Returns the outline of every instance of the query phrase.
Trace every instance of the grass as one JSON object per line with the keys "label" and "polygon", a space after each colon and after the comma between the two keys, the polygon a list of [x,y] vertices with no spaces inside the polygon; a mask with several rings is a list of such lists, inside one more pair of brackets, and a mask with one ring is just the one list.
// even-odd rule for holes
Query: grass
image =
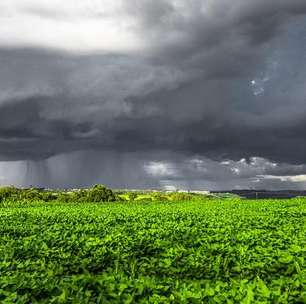
{"label": "grass", "polygon": [[54,202],[50,203],[8,204],[0,206],[0,303],[306,303],[306,200],[300,198],[289,200],[267,200],[253,201],[234,199],[207,199],[197,201],[148,203],[140,202],[94,204],[88,203],[71,204]]}

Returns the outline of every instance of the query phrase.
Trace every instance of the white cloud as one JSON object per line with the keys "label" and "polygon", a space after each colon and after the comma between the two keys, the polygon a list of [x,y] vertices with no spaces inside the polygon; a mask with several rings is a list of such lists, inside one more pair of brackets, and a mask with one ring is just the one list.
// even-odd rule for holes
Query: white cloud
{"label": "white cloud", "polygon": [[176,171],[173,165],[169,163],[163,162],[157,162],[151,161],[144,165],[144,168],[147,173],[155,177],[159,177],[161,178],[167,176],[171,176],[175,175]]}
{"label": "white cloud", "polygon": [[[179,47],[187,50],[191,47],[201,44],[207,46],[201,50],[200,55],[204,52],[209,56],[211,43],[216,39],[228,40],[228,47],[237,48],[245,45],[245,38],[241,28],[245,21],[249,28],[253,14],[256,18],[263,13],[269,18],[273,19],[269,24],[273,26],[273,21],[276,13],[290,14],[302,11],[306,6],[303,0],[272,0],[268,1],[238,0],[233,1],[219,0],[210,1],[190,0],[93,0],[1,0],[0,7],[0,40],[2,46],[35,46],[48,47],[78,52],[82,51],[117,52],[139,52],[171,47],[175,48]],[[230,43],[235,34],[242,38]],[[226,34],[218,37],[220,33]]]}
{"label": "white cloud", "polygon": [[299,174],[301,175],[284,176],[266,175],[259,175],[258,177],[262,179],[278,180],[284,182],[290,182],[297,183],[306,182],[306,174]]}
{"label": "white cloud", "polygon": [[142,49],[142,41],[131,29],[135,21],[122,11],[122,1],[115,1],[109,0],[97,1],[71,0],[63,1],[55,0],[51,1],[43,0],[2,0],[0,4],[0,40],[2,46],[37,46],[54,48],[66,50],[82,51],[131,52]]}

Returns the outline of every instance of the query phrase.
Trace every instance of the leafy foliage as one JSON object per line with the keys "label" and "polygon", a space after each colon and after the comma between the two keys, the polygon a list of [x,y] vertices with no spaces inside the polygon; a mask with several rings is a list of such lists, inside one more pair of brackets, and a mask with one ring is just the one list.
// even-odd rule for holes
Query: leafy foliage
{"label": "leafy foliage", "polygon": [[0,303],[7,303],[277,303],[306,303],[306,199],[258,201],[202,199],[202,201],[147,203],[96,203],[65,204],[57,202],[50,204],[36,202],[26,207],[14,205],[0,207]]}
{"label": "leafy foliage", "polygon": [[18,189],[14,187],[6,187],[0,188],[0,202],[24,202],[26,203],[36,201],[45,201],[43,202],[57,201],[65,203],[86,202],[108,202],[115,201],[116,199],[115,195],[111,189],[109,189],[102,185],[96,185],[91,189],[83,189],[70,192],[64,191],[48,191],[31,188],[32,189]]}
{"label": "leafy foliage", "polygon": [[204,199],[205,198],[210,197],[209,195],[205,195],[193,193],[171,192],[156,192],[158,191],[151,192],[147,192],[136,191],[132,192],[123,192],[117,194],[117,200],[125,201],[150,202],[162,202],[185,201],[199,201]]}
{"label": "leafy foliage", "polygon": [[112,191],[113,190],[108,189],[104,186],[100,185],[95,185],[91,190],[86,193],[85,194],[86,201],[91,202],[109,202],[114,201],[116,200],[115,196]]}
{"label": "leafy foliage", "polygon": [[18,197],[18,189],[14,187],[3,187],[1,188],[0,189],[0,202],[1,202],[7,199],[14,199]]}

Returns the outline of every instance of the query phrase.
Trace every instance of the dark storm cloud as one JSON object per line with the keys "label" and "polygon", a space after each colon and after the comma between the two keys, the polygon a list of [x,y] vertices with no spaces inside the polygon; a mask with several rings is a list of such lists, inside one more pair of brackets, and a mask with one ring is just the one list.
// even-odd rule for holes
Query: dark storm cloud
{"label": "dark storm cloud", "polygon": [[[181,1],[159,0],[155,1],[130,1],[121,7],[120,14],[135,21],[128,27],[144,43],[144,47],[132,52],[102,50],[101,54],[93,53],[88,49],[86,54],[79,55],[47,49],[42,41],[41,48],[1,48],[0,56],[0,160],[25,160],[42,162],[46,159],[75,152],[83,163],[85,158],[81,151],[95,151],[93,159],[105,166],[112,153],[126,155],[120,164],[126,171],[131,170],[128,159],[134,159],[133,164],[138,171],[130,187],[147,178],[145,185],[160,185],[157,177],[145,177],[144,164],[152,162],[167,162],[174,159],[172,172],[180,172],[178,176],[171,174],[167,178],[196,186],[205,181],[204,186],[215,188],[218,181],[224,186],[251,185],[259,175],[258,185],[267,182],[275,183],[274,176],[303,175],[306,151],[305,127],[306,115],[305,88],[306,70],[305,66],[306,56],[305,25],[306,1],[291,1]],[[59,18],[50,5],[46,8],[28,4],[26,12],[53,20]],[[241,158],[246,158],[246,164],[237,174],[232,169],[220,164],[226,159],[238,164]],[[201,166],[210,168],[199,172],[189,164],[198,157],[205,159]],[[30,175],[41,175],[50,165],[30,170]],[[125,183],[108,174],[110,184],[116,186]],[[254,170],[254,155],[263,160]],[[119,171],[119,163],[111,161],[114,171]],[[45,184],[53,184],[49,175],[45,179]],[[98,175],[88,176],[86,180],[98,179]],[[62,162],[67,162],[68,156],[62,156]],[[65,19],[65,12],[61,12],[60,19]],[[104,18],[98,14],[93,18]],[[280,163],[272,167],[273,162]],[[226,183],[224,177],[231,182]]]}
{"label": "dark storm cloud", "polygon": [[237,161],[229,160],[220,162],[201,157],[188,158],[179,156],[175,159],[171,158],[165,158],[161,161],[150,162],[146,163],[145,168],[149,175],[160,181],[160,185],[186,189],[201,189],[220,190],[252,188],[253,189],[301,189],[305,188],[306,180],[306,165],[292,165],[284,163],[273,163],[263,158],[253,157],[248,160],[244,159]]}
{"label": "dark storm cloud", "polygon": [[288,2],[276,0],[264,1],[251,1],[239,0],[234,2],[225,0],[215,1],[174,1],[161,0],[157,1],[132,1],[126,4],[128,13],[137,16],[138,25],[137,29],[145,39],[149,39],[149,46],[161,56],[165,56],[164,60],[168,63],[175,60],[175,64],[187,64],[198,68],[201,61],[206,74],[227,73],[227,67],[232,75],[234,66],[238,65],[236,72],[242,72],[249,69],[242,68],[245,62],[249,68],[252,63],[258,64],[258,56],[262,51],[260,47],[266,42],[270,41],[278,35],[291,17],[306,13],[306,3],[301,0]]}
{"label": "dark storm cloud", "polygon": [[[134,128],[134,124],[145,116],[151,117],[155,111],[161,110],[152,105],[144,107],[139,114],[142,118],[136,118],[134,114],[133,105],[127,100],[136,96],[144,96],[156,90],[172,89],[185,78],[182,72],[166,67],[148,65],[145,61],[131,57],[102,55],[98,56],[68,56],[57,53],[28,50],[4,50],[0,52],[2,71],[0,75],[1,82],[0,105],[0,139],[2,143],[1,155],[3,159],[21,159],[44,158],[58,153],[93,147],[102,148],[117,146],[116,137],[121,137],[125,132]],[[137,142],[137,133],[131,140]],[[28,145],[25,140],[31,140]]]}

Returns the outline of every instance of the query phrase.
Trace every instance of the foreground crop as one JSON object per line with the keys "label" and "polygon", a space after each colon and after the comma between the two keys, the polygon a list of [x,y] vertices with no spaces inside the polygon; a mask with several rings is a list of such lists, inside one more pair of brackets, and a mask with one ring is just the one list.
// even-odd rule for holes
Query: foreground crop
{"label": "foreground crop", "polygon": [[306,303],[306,297],[306,213],[305,200],[297,199],[286,201],[266,201],[216,200],[209,199],[199,202],[162,203],[154,204],[137,203],[117,204],[31,204],[27,206],[12,206],[0,208],[0,303],[204,303]]}

